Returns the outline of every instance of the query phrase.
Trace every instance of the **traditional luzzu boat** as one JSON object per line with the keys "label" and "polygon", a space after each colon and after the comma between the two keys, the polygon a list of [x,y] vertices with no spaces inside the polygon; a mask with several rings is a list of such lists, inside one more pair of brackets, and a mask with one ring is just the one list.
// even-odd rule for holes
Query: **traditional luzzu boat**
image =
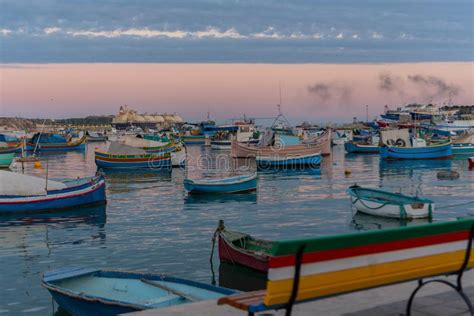
{"label": "traditional luzzu boat", "polygon": [[320,153],[313,153],[315,154],[301,155],[283,155],[261,156],[257,156],[256,161],[257,167],[260,169],[283,168],[304,167],[310,167],[319,168],[322,160],[322,157]]}
{"label": "traditional luzzu boat", "polygon": [[1,142],[0,145],[0,154],[16,153],[20,153],[22,151],[23,145],[21,142],[17,143],[17,144],[10,146],[9,145],[1,146]]}
{"label": "traditional luzzu boat", "polygon": [[351,200],[351,204],[360,212],[377,216],[394,218],[407,219],[431,218],[434,210],[434,202],[428,199],[424,199],[417,197],[409,196],[398,193],[394,193],[377,189],[365,188],[355,185],[348,188],[348,192]]}
{"label": "traditional luzzu boat", "polygon": [[178,137],[184,144],[189,145],[200,145],[205,144],[207,138],[206,135],[182,135]]}
{"label": "traditional luzzu boat", "polygon": [[380,147],[376,145],[364,144],[352,141],[351,141],[344,143],[344,147],[347,152],[350,153],[356,153],[377,154],[379,153],[379,149]]}
{"label": "traditional luzzu boat", "polygon": [[[278,144],[270,145],[270,144],[262,146],[249,144],[245,144],[232,141],[231,152],[231,156],[235,158],[248,158],[260,156],[283,155],[306,155],[318,153],[322,155],[330,155],[331,151],[331,134],[329,130],[316,137],[311,139],[310,141],[305,142],[295,145],[286,145]],[[264,142],[265,135],[263,139]]]}
{"label": "traditional luzzu boat", "polygon": [[0,183],[9,185],[2,185],[0,188],[0,213],[5,214],[28,213],[55,210],[88,205],[102,204],[106,203],[105,190],[105,181],[102,175],[77,179],[67,180],[48,180],[32,176],[6,171],[0,171]]}
{"label": "traditional luzzu boat", "polygon": [[404,160],[406,159],[411,160],[438,159],[448,159],[452,157],[452,143],[448,142],[440,144],[431,145],[427,145],[425,141],[417,138],[412,138],[412,146],[406,147],[401,147],[386,145],[380,147],[380,154],[382,159],[389,160]]}
{"label": "traditional luzzu boat", "polygon": [[191,179],[187,178],[184,180],[184,184],[185,190],[191,194],[202,193],[215,193],[220,194],[237,193],[241,193],[255,191],[257,187],[257,173],[246,175],[241,175],[237,176],[220,178],[216,179]]}
{"label": "traditional luzzu boat", "polygon": [[[114,152],[119,153],[124,153],[124,151],[129,153],[140,154],[152,153],[153,154],[159,154],[170,153],[171,157],[171,162],[173,167],[180,167],[185,165],[186,159],[186,147],[180,143],[174,141],[162,142],[145,139],[134,137],[126,137],[119,143],[123,143],[125,146],[121,146],[121,149]],[[125,149],[126,145],[134,148],[144,150],[142,151],[132,151]]]}
{"label": "traditional luzzu boat", "polygon": [[150,309],[156,309],[214,299],[236,293],[236,291],[229,289],[180,278],[158,274],[83,268],[65,268],[44,273],[42,279],[42,286],[46,288],[60,307],[69,313],[76,316],[89,316],[98,315],[102,316],[115,315]]}
{"label": "traditional luzzu boat", "polygon": [[26,149],[29,150],[50,151],[73,150],[84,150],[87,139],[87,135],[83,135],[80,139],[73,141],[67,141],[64,136],[58,134],[54,134],[36,133],[26,144]]}
{"label": "traditional luzzu boat", "polygon": [[226,230],[223,221],[220,221],[216,233],[218,237],[218,243],[219,257],[221,262],[236,264],[247,267],[260,272],[268,272],[269,266],[269,260],[270,252],[273,246],[272,241],[254,238],[248,234],[240,232]]}
{"label": "traditional luzzu boat", "polygon": [[170,153],[148,153],[142,149],[136,148],[119,143],[112,142],[109,147],[108,151],[106,152],[95,150],[95,163],[99,169],[121,169],[123,170],[146,169],[158,171],[163,170],[171,171],[172,166]]}
{"label": "traditional luzzu boat", "polygon": [[15,153],[2,153],[4,154],[0,154],[0,168],[8,168],[12,163],[14,159],[15,155]]}
{"label": "traditional luzzu boat", "polygon": [[474,134],[465,134],[467,135],[462,135],[458,137],[453,141],[452,148],[452,154],[456,156],[459,155],[474,155]]}

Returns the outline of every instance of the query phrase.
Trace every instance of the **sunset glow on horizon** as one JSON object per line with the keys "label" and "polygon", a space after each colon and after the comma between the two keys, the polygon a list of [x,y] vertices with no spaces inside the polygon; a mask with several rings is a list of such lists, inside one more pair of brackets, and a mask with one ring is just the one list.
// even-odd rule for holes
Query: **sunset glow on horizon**
{"label": "sunset glow on horizon", "polygon": [[473,104],[474,63],[448,63],[364,64],[46,64],[6,65],[0,66],[1,90],[1,116],[42,117],[54,118],[79,117],[90,115],[115,114],[120,106],[126,104],[141,112],[159,112],[178,113],[189,121],[205,119],[208,111],[214,119],[224,120],[245,115],[252,117],[273,117],[277,111],[276,106],[279,102],[279,86],[281,82],[283,112],[296,122],[303,119],[314,122],[333,121],[338,122],[349,121],[354,117],[365,118],[365,105],[369,105],[371,117],[381,113],[385,104],[394,107],[413,102],[442,104],[448,102],[450,91],[453,104]]}

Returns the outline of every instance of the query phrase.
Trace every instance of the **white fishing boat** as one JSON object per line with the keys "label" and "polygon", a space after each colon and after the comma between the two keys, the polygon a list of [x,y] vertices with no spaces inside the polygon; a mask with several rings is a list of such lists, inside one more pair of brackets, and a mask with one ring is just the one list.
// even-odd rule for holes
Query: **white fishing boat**
{"label": "white fishing boat", "polygon": [[372,215],[385,217],[405,219],[412,219],[432,217],[432,214],[434,210],[434,202],[428,199],[423,199],[416,196],[411,196],[375,189],[365,188],[355,185],[348,188],[348,191],[352,205],[360,212]]}

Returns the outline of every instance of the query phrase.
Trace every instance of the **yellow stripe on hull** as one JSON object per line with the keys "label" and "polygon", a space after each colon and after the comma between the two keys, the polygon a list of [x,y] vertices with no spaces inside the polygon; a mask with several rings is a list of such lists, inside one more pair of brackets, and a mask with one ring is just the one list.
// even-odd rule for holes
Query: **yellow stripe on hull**
{"label": "yellow stripe on hull", "polygon": [[[343,270],[335,272],[324,273],[301,277],[298,292],[297,301],[304,300],[352,291],[360,289],[368,288],[430,276],[456,271],[460,268],[465,257],[465,250],[458,251],[386,263]],[[288,303],[293,283],[293,279],[285,279],[287,280],[271,281],[267,281],[267,293],[264,300],[266,306]],[[474,250],[472,250],[469,267],[474,266]]]}

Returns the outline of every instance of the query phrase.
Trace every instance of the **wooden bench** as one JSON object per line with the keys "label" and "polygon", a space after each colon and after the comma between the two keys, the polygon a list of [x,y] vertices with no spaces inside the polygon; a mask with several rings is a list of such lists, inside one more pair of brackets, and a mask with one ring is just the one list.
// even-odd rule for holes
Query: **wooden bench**
{"label": "wooden bench", "polygon": [[[266,290],[243,293],[224,297],[218,300],[219,305],[226,304],[245,311],[250,315],[264,311],[286,308],[286,315],[290,315],[294,304],[402,282],[418,280],[418,285],[409,298],[406,311],[410,316],[412,302],[417,292],[427,283],[438,282],[448,285],[458,292],[474,316],[474,310],[470,300],[463,291],[462,282],[463,271],[474,266],[474,251],[472,245],[474,234],[474,218],[466,218],[454,221],[355,233],[298,240],[277,241],[272,248]],[[443,279],[423,280],[426,278],[453,274],[458,276],[455,284]]]}

